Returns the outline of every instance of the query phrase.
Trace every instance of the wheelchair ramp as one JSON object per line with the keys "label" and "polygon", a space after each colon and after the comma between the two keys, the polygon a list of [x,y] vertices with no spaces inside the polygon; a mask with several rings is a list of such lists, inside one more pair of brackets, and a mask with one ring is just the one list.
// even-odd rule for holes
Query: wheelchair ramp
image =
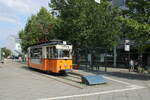
{"label": "wheelchair ramp", "polygon": [[107,82],[107,81],[103,76],[99,75],[89,75],[87,76],[81,76],[82,82],[83,83],[88,85],[92,85],[103,84]]}

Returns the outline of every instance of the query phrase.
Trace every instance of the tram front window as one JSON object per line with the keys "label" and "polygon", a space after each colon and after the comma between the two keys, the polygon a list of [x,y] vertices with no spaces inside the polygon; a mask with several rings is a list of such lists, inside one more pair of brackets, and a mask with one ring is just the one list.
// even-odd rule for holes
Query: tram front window
{"label": "tram front window", "polygon": [[50,59],[71,59],[71,49],[57,49],[54,47],[47,47],[47,57]]}
{"label": "tram front window", "polygon": [[71,55],[70,57],[70,50],[63,50],[62,49],[58,50],[58,52],[59,58],[66,59],[70,59]]}

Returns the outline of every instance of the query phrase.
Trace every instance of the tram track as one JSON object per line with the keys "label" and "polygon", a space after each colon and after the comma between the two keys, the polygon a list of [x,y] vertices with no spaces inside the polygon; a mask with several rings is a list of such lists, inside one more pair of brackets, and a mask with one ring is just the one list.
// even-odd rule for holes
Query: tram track
{"label": "tram track", "polygon": [[75,76],[70,74],[67,74],[67,76],[60,76],[60,78],[70,81],[78,83],[81,83],[81,78],[79,76]]}
{"label": "tram track", "polygon": [[81,77],[73,74],[72,73],[68,73],[69,77],[76,78],[77,79],[81,79]]}
{"label": "tram track", "polygon": [[84,87],[82,83],[81,85],[81,81],[73,80],[75,79],[70,79],[70,76],[57,76],[46,74],[42,74],[42,76],[47,77],[62,83],[72,86],[76,88],[83,89],[85,86]]}
{"label": "tram track", "polygon": [[85,85],[81,83],[81,79],[80,76],[77,76],[73,74],[73,75],[69,73],[68,74],[64,76],[60,76],[58,73],[58,75],[54,75],[49,73],[42,72],[38,70],[32,69],[28,69],[31,71],[33,72],[31,73],[35,73],[34,74],[49,78],[54,80],[68,85],[76,88],[81,89],[85,88]]}

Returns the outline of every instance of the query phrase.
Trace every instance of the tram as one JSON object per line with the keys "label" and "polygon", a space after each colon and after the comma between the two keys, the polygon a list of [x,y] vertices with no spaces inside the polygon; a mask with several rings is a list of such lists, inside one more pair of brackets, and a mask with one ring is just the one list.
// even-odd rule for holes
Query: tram
{"label": "tram", "polygon": [[65,41],[57,40],[53,40],[51,41],[31,46],[28,49],[28,59],[27,63],[30,68],[38,69],[43,71],[57,73],[63,73],[61,72],[65,73],[69,71],[69,73],[72,69],[72,46],[71,44],[67,44],[67,42]]}

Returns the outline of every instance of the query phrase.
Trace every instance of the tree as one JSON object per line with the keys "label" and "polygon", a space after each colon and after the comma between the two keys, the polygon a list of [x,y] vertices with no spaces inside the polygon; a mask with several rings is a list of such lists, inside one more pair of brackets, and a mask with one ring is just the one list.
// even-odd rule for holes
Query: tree
{"label": "tree", "polygon": [[50,7],[52,8],[53,12],[54,15],[58,15],[56,16],[61,19],[60,27],[61,27],[59,31],[60,33],[59,38],[61,39],[70,41],[76,47],[95,47],[99,46],[103,47],[112,48],[115,44],[116,46],[118,42],[120,38],[119,38],[121,34],[120,29],[120,23],[118,23],[117,15],[118,16],[120,16],[120,11],[116,8],[112,7],[112,5],[108,2],[105,0],[102,1],[101,4],[96,3],[94,0],[51,0]]}
{"label": "tree", "polygon": [[145,24],[150,24],[150,17],[149,19],[150,11],[150,1],[148,0],[126,0],[126,5],[128,8],[129,9],[125,11],[126,16],[127,16],[135,20],[140,23]]}
{"label": "tree", "polygon": [[8,49],[4,47],[4,48],[1,49],[2,56],[5,58],[6,58],[11,55],[11,50]]}
{"label": "tree", "polygon": [[24,52],[28,51],[27,50],[28,46],[42,42],[43,42],[53,39],[53,38],[57,38],[57,36],[55,31],[57,28],[58,23],[57,25],[58,22],[59,24],[59,20],[51,15],[49,11],[47,11],[47,9],[43,7],[42,7],[39,12],[35,15],[32,15],[28,20],[24,29],[19,32],[19,37],[21,40],[21,45]]}
{"label": "tree", "polygon": [[40,12],[37,14],[30,17],[25,27],[25,29],[19,32],[19,36],[22,41],[21,44],[24,51],[26,51],[28,46],[37,43],[41,41],[45,41],[56,38],[58,39],[70,41],[74,46],[75,47],[105,47],[109,49],[118,44],[118,42],[122,33],[120,30],[121,29],[120,24],[118,20],[118,16],[121,14],[119,9],[113,7],[107,0],[102,0],[101,4],[97,3],[93,0],[51,0],[50,6],[52,10],[53,16],[44,8],[41,8]]}
{"label": "tree", "polygon": [[122,14],[126,17],[125,18],[121,18],[121,20],[124,26],[124,33],[127,35],[125,36],[129,38],[137,44],[135,45],[137,49],[141,52],[148,46],[146,46],[147,44],[145,43],[150,42],[150,16],[149,18],[150,13],[149,4],[150,6],[150,1],[146,0],[126,0],[126,5],[128,9],[126,10],[124,10],[124,14]]}

